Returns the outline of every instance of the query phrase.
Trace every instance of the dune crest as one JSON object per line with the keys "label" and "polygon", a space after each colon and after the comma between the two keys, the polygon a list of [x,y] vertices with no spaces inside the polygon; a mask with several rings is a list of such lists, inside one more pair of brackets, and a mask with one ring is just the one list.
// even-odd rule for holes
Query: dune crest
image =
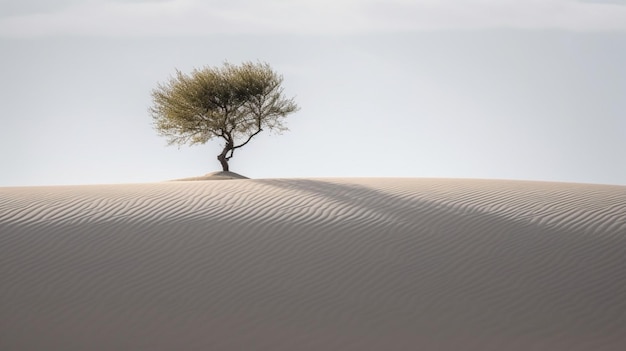
{"label": "dune crest", "polygon": [[626,340],[626,186],[486,180],[408,179],[362,179],[267,179],[220,182],[167,182],[150,184],[0,188],[0,343],[0,350],[32,350],[49,349],[80,350],[144,349],[157,350],[527,350],[623,350]]}
{"label": "dune crest", "polygon": [[212,172],[202,176],[177,179],[172,181],[194,181],[215,180],[224,180],[245,179],[249,179],[249,178],[234,172],[226,171],[215,171],[217,172]]}

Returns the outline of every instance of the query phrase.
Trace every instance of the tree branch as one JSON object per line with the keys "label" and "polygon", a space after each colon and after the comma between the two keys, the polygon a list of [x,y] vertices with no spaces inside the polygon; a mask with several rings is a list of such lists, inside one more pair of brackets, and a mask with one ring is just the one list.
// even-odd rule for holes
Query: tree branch
{"label": "tree branch", "polygon": [[233,150],[238,148],[242,147],[248,143],[255,135],[259,134],[262,130],[263,129],[259,127],[257,131],[250,135],[245,142],[237,146],[235,146],[234,145]]}

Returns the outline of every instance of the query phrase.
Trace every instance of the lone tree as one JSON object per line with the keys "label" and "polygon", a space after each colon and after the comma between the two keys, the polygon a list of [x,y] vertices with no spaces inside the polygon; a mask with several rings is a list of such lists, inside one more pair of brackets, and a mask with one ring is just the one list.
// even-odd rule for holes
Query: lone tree
{"label": "lone tree", "polygon": [[233,156],[235,150],[242,147],[263,130],[273,130],[279,133],[287,129],[283,124],[283,118],[299,109],[293,98],[284,98],[282,85],[283,77],[274,72],[267,63],[244,62],[240,65],[233,65],[226,63],[221,67],[205,67],[201,69],[195,69],[188,75],[179,71],[164,84],[159,84],[152,92],[153,104],[150,109],[155,128],[159,134],[168,138],[168,145],[179,144],[203,144],[214,138],[221,138],[224,142],[223,150],[217,157],[224,171],[230,170],[228,162]]}

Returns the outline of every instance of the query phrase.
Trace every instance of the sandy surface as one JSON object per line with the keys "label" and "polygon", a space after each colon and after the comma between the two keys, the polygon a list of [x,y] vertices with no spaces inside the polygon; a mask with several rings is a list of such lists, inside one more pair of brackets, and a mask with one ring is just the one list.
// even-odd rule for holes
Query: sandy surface
{"label": "sandy surface", "polygon": [[213,172],[206,174],[202,176],[192,177],[172,180],[175,181],[195,181],[216,180],[225,180],[246,179],[250,179],[244,176],[237,173],[226,171],[216,171],[218,172]]}
{"label": "sandy surface", "polygon": [[271,180],[188,181],[125,185],[0,188],[0,350],[472,350],[626,350],[626,187],[579,184],[508,181],[423,179],[275,179]]}

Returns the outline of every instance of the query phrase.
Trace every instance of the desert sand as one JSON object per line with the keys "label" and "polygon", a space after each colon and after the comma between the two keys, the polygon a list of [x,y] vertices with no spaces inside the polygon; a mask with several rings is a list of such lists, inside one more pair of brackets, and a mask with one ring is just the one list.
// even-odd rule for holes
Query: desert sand
{"label": "desert sand", "polygon": [[484,350],[626,350],[626,186],[492,180],[343,178],[337,179],[232,179],[225,181],[185,181],[119,185],[16,187],[0,188],[0,350]]}

